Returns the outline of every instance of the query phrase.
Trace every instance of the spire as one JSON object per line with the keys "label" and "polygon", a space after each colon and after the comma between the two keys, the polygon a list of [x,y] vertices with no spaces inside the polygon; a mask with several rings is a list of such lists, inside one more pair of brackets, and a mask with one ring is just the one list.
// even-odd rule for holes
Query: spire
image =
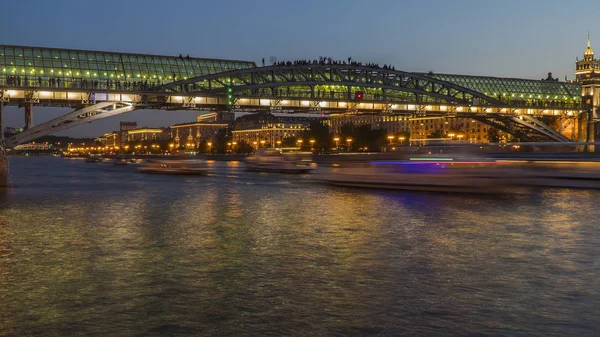
{"label": "spire", "polygon": [[590,34],[588,30],[588,35],[587,48],[591,48],[590,41]]}
{"label": "spire", "polygon": [[594,53],[592,49],[591,50],[590,35],[588,31],[588,38],[587,47],[584,53],[584,59],[586,60],[590,59],[589,60],[593,59],[593,57]]}

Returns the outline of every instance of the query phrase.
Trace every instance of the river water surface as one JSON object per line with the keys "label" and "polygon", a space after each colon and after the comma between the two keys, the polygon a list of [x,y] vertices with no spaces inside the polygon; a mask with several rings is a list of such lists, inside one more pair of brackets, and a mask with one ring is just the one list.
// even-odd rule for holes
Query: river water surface
{"label": "river water surface", "polygon": [[596,336],[600,334],[600,243],[599,190],[539,189],[497,196],[366,190],[323,186],[311,181],[310,176],[246,173],[239,162],[216,162],[214,175],[206,177],[164,176],[138,174],[135,165],[118,166],[58,158],[15,157],[10,159],[13,187],[0,191],[0,336],[477,336]]}

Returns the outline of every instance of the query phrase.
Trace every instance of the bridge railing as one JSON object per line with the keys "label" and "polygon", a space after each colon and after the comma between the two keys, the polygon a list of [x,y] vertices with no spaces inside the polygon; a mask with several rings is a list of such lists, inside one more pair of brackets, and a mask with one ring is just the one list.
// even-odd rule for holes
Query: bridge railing
{"label": "bridge railing", "polygon": [[161,83],[152,81],[116,80],[112,80],[102,81],[90,79],[74,78],[69,79],[61,78],[32,78],[16,76],[9,76],[0,79],[0,86],[48,89],[96,89],[103,90],[126,91],[164,91],[157,88]]}

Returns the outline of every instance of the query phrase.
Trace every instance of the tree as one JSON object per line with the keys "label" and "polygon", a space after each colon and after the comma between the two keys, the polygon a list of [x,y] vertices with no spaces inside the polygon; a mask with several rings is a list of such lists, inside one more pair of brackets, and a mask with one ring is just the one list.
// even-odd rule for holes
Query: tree
{"label": "tree", "polygon": [[209,148],[206,140],[203,139],[199,144],[197,149],[198,153],[207,153],[209,152]]}
{"label": "tree", "polygon": [[237,145],[234,151],[238,154],[249,154],[253,152],[254,150],[254,148],[244,140],[242,140],[237,143]]}
{"label": "tree", "polygon": [[[370,125],[361,125],[355,126],[349,123],[344,125],[341,127],[340,144],[348,144],[352,148],[366,148],[370,151],[378,151],[386,144],[387,138],[387,133],[385,129],[377,129],[373,130]],[[348,138],[353,140],[351,142],[347,142]]]}
{"label": "tree", "polygon": [[302,134],[301,138],[302,138],[304,142],[303,145],[310,146],[310,140],[315,140],[314,149],[329,149],[331,146],[330,142],[331,142],[330,136],[329,127],[320,120],[316,120],[310,122],[309,130],[305,130]]}
{"label": "tree", "polygon": [[232,138],[232,134],[230,129],[226,128],[223,128],[218,130],[215,136],[215,140],[214,149],[216,153],[223,154],[227,152],[229,146],[227,144],[231,142]]}
{"label": "tree", "polygon": [[442,130],[435,130],[435,131],[428,135],[427,138],[431,139],[435,139],[444,138],[445,136]]}
{"label": "tree", "polygon": [[498,129],[491,127],[489,127],[487,133],[488,142],[493,143],[499,143],[500,141],[500,134]]}
{"label": "tree", "polygon": [[398,132],[395,134],[394,134],[396,142],[403,145],[407,145],[410,144],[410,132],[404,131],[402,132]]}
{"label": "tree", "polygon": [[296,146],[297,137],[287,137],[283,139],[282,144],[283,147],[291,147]]}

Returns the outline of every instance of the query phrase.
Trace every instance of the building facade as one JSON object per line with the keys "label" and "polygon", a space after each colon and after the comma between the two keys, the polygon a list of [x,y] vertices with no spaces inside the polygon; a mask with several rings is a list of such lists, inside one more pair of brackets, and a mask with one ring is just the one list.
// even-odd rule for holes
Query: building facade
{"label": "building facade", "polygon": [[170,136],[176,148],[187,147],[199,147],[202,141],[215,143],[215,138],[219,130],[228,128],[230,125],[229,123],[215,122],[197,122],[193,123],[178,124],[170,127]]}
{"label": "building facade", "polygon": [[319,118],[283,116],[278,116],[268,113],[258,113],[256,114],[249,114],[236,119],[232,133],[232,139],[236,142],[245,142],[251,145],[256,145],[260,144],[265,147],[274,147],[280,144],[287,138],[298,138],[304,131],[309,129],[311,121],[319,120]]}
{"label": "building facade", "polygon": [[143,142],[162,141],[166,141],[170,139],[170,135],[168,131],[164,129],[158,128],[140,128],[136,129],[127,131],[127,140],[129,143],[136,142]]}
{"label": "building facade", "polygon": [[491,127],[485,124],[469,118],[441,117],[425,117],[423,118],[414,118],[410,120],[410,137],[411,141],[425,141],[433,136],[455,140],[467,141],[473,143],[480,143],[489,142],[488,133]]}
{"label": "building facade", "polygon": [[121,146],[120,135],[118,132],[110,132],[112,133],[107,133],[105,134],[101,137],[96,138],[94,141],[103,147],[119,147]]}
{"label": "building facade", "polygon": [[122,146],[126,144],[127,142],[127,133],[128,131],[137,129],[137,122],[132,122],[122,121],[120,122],[119,137],[119,144]]}
{"label": "building facade", "polygon": [[387,130],[389,134],[405,133],[409,132],[409,116],[403,115],[393,115],[385,116],[387,115],[364,114],[331,114],[330,119],[331,128],[330,131],[334,134],[340,134],[343,126],[347,124],[358,125],[370,125],[373,130],[382,129]]}

